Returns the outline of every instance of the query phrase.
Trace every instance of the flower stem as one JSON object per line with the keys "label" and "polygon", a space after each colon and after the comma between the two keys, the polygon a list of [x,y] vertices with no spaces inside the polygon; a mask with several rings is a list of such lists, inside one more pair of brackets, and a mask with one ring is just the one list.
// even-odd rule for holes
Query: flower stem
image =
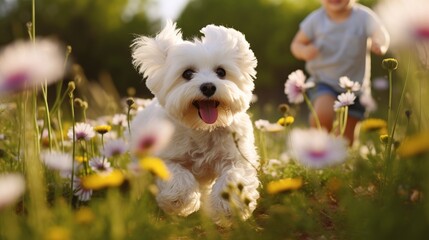
{"label": "flower stem", "polygon": [[341,116],[342,122],[341,120],[340,131],[340,135],[343,136],[347,125],[348,113],[348,106],[344,106],[342,112],[343,115]]}
{"label": "flower stem", "polygon": [[72,131],[73,135],[72,144],[72,172],[71,176],[70,193],[70,201],[71,207],[73,204],[73,193],[74,173],[75,167],[76,147],[76,132],[75,128],[76,120],[75,122],[74,103],[74,98],[73,91],[70,91],[69,94],[71,110],[72,124]]}
{"label": "flower stem", "polygon": [[308,105],[309,109],[311,112],[315,120],[317,127],[320,131],[321,127],[321,125],[317,114],[313,106],[306,93],[303,93],[304,99],[305,100],[307,105]]}

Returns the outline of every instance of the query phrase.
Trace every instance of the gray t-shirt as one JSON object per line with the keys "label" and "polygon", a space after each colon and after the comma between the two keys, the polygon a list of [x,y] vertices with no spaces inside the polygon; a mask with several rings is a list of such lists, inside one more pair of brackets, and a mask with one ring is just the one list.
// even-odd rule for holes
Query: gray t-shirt
{"label": "gray t-shirt", "polygon": [[332,86],[336,91],[341,92],[345,91],[339,85],[339,78],[346,75],[351,80],[361,83],[365,90],[369,90],[370,64],[370,56],[368,44],[368,38],[373,34],[375,23],[379,22],[374,13],[368,8],[359,4],[355,4],[349,17],[344,21],[340,23],[333,22],[327,15],[324,8],[320,8],[313,12],[300,24],[300,28],[319,50],[319,55],[313,60],[307,61],[306,65],[306,69],[311,76],[309,81],[321,82]]}

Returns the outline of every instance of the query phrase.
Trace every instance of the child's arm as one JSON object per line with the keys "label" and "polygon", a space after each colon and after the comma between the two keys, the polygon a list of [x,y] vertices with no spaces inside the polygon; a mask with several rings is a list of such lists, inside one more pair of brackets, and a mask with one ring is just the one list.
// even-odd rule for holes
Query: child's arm
{"label": "child's arm", "polygon": [[299,59],[307,61],[314,59],[319,53],[318,49],[314,46],[311,41],[306,35],[303,31],[299,30],[295,36],[291,44],[291,51],[294,56]]}
{"label": "child's arm", "polygon": [[371,45],[371,51],[376,54],[379,55],[383,55],[386,53],[390,43],[390,39],[389,35],[386,30],[383,27],[375,31],[371,37],[372,42]]}

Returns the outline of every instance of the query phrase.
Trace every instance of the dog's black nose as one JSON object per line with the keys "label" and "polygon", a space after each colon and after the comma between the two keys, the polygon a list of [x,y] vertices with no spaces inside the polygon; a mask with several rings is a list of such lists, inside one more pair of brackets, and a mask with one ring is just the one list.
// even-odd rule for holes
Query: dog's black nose
{"label": "dog's black nose", "polygon": [[215,92],[216,90],[216,86],[212,83],[205,83],[200,86],[200,88],[201,92],[207,97],[208,97],[212,96]]}

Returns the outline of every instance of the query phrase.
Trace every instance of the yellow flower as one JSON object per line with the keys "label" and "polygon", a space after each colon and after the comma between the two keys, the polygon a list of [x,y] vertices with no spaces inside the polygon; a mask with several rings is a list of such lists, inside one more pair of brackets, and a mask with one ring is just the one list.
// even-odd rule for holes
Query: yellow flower
{"label": "yellow flower", "polygon": [[402,157],[411,157],[423,154],[429,152],[429,132],[424,132],[426,133],[421,133],[410,137],[404,140],[401,144],[397,150],[398,155]]}
{"label": "yellow flower", "polygon": [[387,122],[384,120],[382,119],[370,118],[363,121],[362,120],[361,127],[361,131],[366,132],[377,131],[388,128],[387,127]]}
{"label": "yellow flower", "polygon": [[302,185],[302,179],[300,178],[286,178],[280,180],[269,182],[267,186],[267,192],[270,194],[275,194],[284,191],[290,190],[294,190],[299,189]]}
{"label": "yellow flower", "polygon": [[86,207],[83,207],[76,211],[75,216],[75,221],[80,224],[89,224],[95,220],[95,216],[93,212],[90,208]]}
{"label": "yellow flower", "polygon": [[124,182],[125,178],[123,174],[120,170],[113,170],[113,171],[106,173],[97,173],[82,177],[81,182],[83,188],[88,189],[96,190],[101,189],[107,187],[115,187],[119,186]]}
{"label": "yellow flower", "polygon": [[70,239],[70,230],[66,228],[58,226],[54,226],[56,227],[52,227],[47,230],[45,237],[46,240],[66,240]]}
{"label": "yellow flower", "polygon": [[145,157],[139,161],[139,165],[141,168],[149,171],[163,180],[169,180],[170,178],[170,173],[168,169],[164,163],[160,158],[152,157]]}
{"label": "yellow flower", "polygon": [[294,120],[294,117],[290,116],[286,116],[288,117],[283,117],[278,120],[277,123],[278,124],[282,126],[291,126],[289,125],[293,124]]}
{"label": "yellow flower", "polygon": [[82,163],[88,161],[87,157],[81,156],[76,156],[75,159],[77,162]]}
{"label": "yellow flower", "polygon": [[98,133],[103,135],[104,134],[110,131],[112,127],[109,125],[100,125],[95,127],[94,126],[94,130]]}
{"label": "yellow flower", "polygon": [[389,138],[388,134],[381,134],[383,135],[379,135],[381,136],[379,137],[381,142],[385,144],[388,143],[389,139]]}

